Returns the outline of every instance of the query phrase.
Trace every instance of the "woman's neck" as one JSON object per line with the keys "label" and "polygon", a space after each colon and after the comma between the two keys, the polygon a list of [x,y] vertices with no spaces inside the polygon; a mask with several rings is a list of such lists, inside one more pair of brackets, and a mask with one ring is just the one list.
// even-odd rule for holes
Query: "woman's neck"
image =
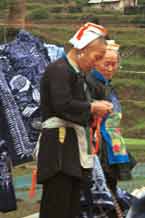
{"label": "woman's neck", "polygon": [[68,52],[67,57],[69,62],[72,66],[73,68],[77,69],[78,72],[79,70],[79,66],[77,62],[77,58],[76,51],[75,49],[72,49]]}

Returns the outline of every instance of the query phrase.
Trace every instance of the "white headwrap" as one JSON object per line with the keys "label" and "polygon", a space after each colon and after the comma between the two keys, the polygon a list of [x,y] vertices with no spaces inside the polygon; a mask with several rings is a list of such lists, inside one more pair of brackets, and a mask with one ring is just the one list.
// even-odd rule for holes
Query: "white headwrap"
{"label": "white headwrap", "polygon": [[69,41],[73,46],[74,48],[81,49],[88,45],[89,43],[98,38],[102,36],[105,37],[107,35],[107,31],[103,26],[92,23],[86,23],[85,25],[81,27]]}
{"label": "white headwrap", "polygon": [[120,51],[119,50],[120,45],[115,42],[115,40],[108,40],[106,41],[107,43],[107,49],[116,51]]}

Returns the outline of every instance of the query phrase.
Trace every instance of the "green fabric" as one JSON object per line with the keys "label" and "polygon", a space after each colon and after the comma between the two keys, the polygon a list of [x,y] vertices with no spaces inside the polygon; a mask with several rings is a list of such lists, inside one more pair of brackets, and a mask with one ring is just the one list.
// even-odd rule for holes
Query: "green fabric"
{"label": "green fabric", "polygon": [[90,128],[88,127],[85,128],[86,132],[87,146],[87,153],[90,154],[91,154],[91,150],[90,139]]}

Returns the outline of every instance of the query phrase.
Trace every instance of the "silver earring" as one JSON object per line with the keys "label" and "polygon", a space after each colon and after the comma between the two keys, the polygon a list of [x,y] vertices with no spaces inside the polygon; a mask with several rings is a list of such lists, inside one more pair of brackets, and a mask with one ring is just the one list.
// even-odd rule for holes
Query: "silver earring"
{"label": "silver earring", "polygon": [[83,51],[81,54],[80,52],[77,56],[79,57],[77,58],[82,58],[84,55]]}

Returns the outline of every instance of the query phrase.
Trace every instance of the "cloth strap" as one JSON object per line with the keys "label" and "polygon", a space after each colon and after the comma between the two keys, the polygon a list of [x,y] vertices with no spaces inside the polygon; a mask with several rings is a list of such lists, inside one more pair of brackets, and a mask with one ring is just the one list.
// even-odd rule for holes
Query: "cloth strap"
{"label": "cloth strap", "polygon": [[[69,127],[73,127],[76,132],[78,143],[79,148],[80,162],[82,167],[85,168],[93,168],[93,159],[94,155],[89,153],[88,150],[89,152],[88,146],[89,148],[89,144],[87,139],[86,128],[83,127],[79,125],[69,121],[67,121],[57,117],[53,117],[48,119],[42,123],[42,129],[46,128],[47,129],[59,128],[64,127],[64,128]],[[42,134],[40,133],[37,143],[34,153],[34,155],[36,158],[37,160],[40,144],[40,139]]]}

